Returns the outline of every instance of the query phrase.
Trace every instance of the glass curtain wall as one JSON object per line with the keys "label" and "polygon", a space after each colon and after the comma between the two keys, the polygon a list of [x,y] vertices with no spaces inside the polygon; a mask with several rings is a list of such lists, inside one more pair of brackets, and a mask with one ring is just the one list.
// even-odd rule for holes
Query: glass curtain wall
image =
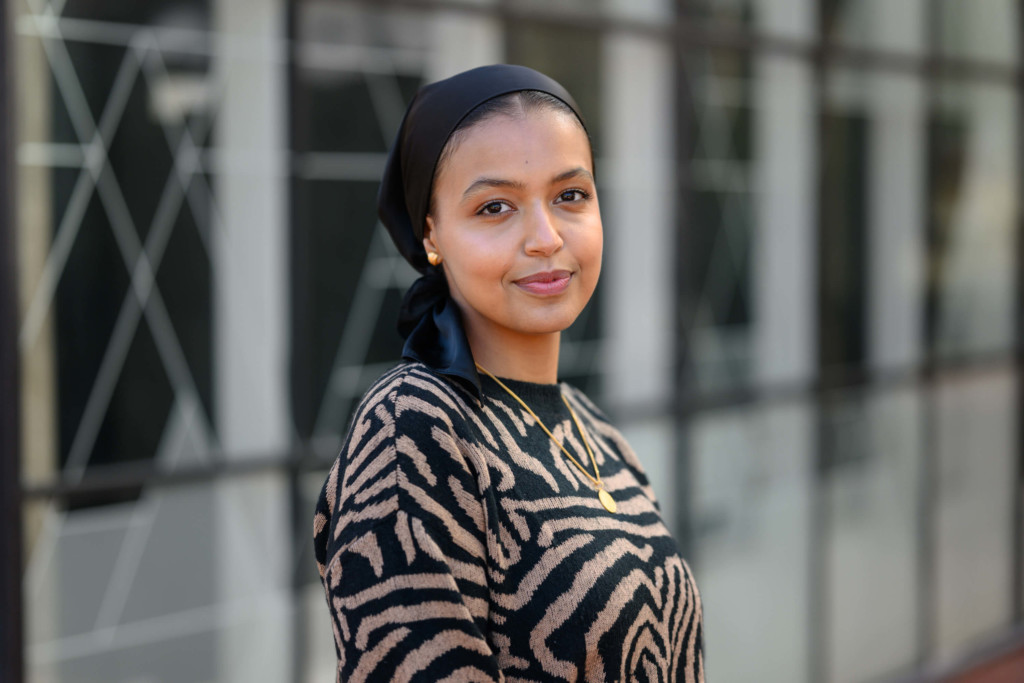
{"label": "glass curtain wall", "polygon": [[1012,0],[455,0],[156,0],[152,2],[7,0],[16,59],[14,160],[21,379],[24,656],[28,681],[321,681],[334,676],[334,645],[311,546],[313,505],[362,391],[401,354],[395,321],[403,292],[415,278],[376,220],[375,198],[388,147],[417,86],[471,67],[501,61],[533,66],[563,82],[578,99],[593,135],[605,233],[604,271],[597,295],[563,340],[561,375],[588,392],[624,431],[643,462],[703,593],[707,677],[715,681],[897,681],[949,669],[1012,635],[1022,624],[1021,392],[1023,288],[1021,4]]}

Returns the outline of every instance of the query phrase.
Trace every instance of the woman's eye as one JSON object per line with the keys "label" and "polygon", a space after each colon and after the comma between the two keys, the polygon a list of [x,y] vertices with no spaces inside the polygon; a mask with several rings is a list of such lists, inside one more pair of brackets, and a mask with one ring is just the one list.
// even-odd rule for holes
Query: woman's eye
{"label": "woman's eye", "polygon": [[505,202],[495,201],[486,204],[480,209],[479,213],[489,215],[496,215],[502,213],[504,207],[506,206]]}
{"label": "woman's eye", "polygon": [[567,190],[559,194],[558,201],[563,202],[572,202],[586,199],[588,195],[584,191],[577,189],[573,189]]}

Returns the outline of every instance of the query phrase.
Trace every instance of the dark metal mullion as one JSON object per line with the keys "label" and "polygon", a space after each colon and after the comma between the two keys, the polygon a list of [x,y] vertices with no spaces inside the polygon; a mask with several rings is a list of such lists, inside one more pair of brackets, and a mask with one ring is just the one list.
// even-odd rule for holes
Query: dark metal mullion
{"label": "dark metal mullion", "polygon": [[241,457],[234,460],[193,467],[183,467],[172,470],[162,470],[151,462],[145,462],[96,467],[82,478],[60,478],[45,483],[31,484],[22,483],[20,496],[24,499],[64,499],[81,494],[109,494],[137,490],[143,487],[169,487],[193,484],[198,484],[249,476],[257,476],[272,472],[286,473],[293,470],[297,472],[327,471],[333,464],[336,455],[328,457],[316,454],[299,446],[278,456],[254,456],[244,461]]}
{"label": "dark metal mullion", "polygon": [[818,39],[821,50],[812,57],[815,116],[815,146],[818,182],[815,190],[816,248],[813,252],[816,258],[815,339],[814,349],[815,359],[813,385],[817,400],[810,402],[812,432],[811,437],[812,449],[810,466],[812,483],[809,528],[809,575],[807,680],[813,683],[827,680],[831,650],[829,622],[828,575],[828,545],[831,522],[828,483],[830,455],[829,450],[828,405],[833,387],[823,370],[822,347],[823,332],[822,323],[825,239],[827,178],[825,173],[827,96],[826,87],[829,69],[832,65],[831,36],[828,31],[825,0],[818,0]]}
{"label": "dark metal mullion", "polygon": [[[295,411],[297,397],[311,408],[312,384],[307,350],[312,336],[311,293],[309,283],[310,226],[301,222],[296,198],[298,179],[293,172],[288,178],[288,211],[291,233],[289,262],[292,269],[288,279],[291,289],[291,333],[292,341],[290,357],[292,406]],[[285,86],[288,102],[286,127],[288,155],[293,158],[297,150],[305,152],[308,147],[300,137],[305,134],[305,126],[299,127],[304,102],[300,91],[298,26],[302,0],[287,0],[285,11]],[[293,556],[288,564],[290,571],[289,581],[292,605],[291,654],[291,681],[306,681],[309,667],[306,644],[309,640],[308,615],[305,608],[302,563],[296,563]],[[312,525],[313,510],[303,509],[301,461],[289,457],[286,466],[291,536],[288,545],[292,553],[301,552],[299,541],[307,537],[302,531]],[[306,554],[312,562],[312,546]],[[316,413],[311,409],[306,417]],[[296,422],[294,412],[291,421]]]}
{"label": "dark metal mullion", "polygon": [[921,671],[925,669],[934,654],[937,627],[936,574],[937,529],[936,522],[936,512],[938,505],[938,487],[940,483],[938,473],[938,407],[936,369],[929,340],[926,339],[923,353],[927,355],[922,368],[922,380],[920,392],[921,415],[919,424],[921,457],[918,470],[917,533],[917,663]]}
{"label": "dark metal mullion", "polygon": [[16,292],[16,233],[13,182],[13,81],[11,27],[11,3],[4,2],[0,7],[0,521],[0,645],[0,669],[5,680],[16,682],[24,680],[22,574],[22,499],[20,493],[20,393],[17,297]]}
{"label": "dark metal mullion", "polygon": [[[922,338],[920,443],[921,455],[918,472],[917,585],[917,663],[919,671],[924,671],[934,655],[937,628],[936,571],[935,567],[937,544],[936,512],[938,503],[938,433],[937,363],[934,341],[939,301],[938,285],[926,276]],[[941,133],[934,112],[942,70],[926,74],[924,88],[924,120],[926,143],[924,165],[927,171],[923,213],[924,253],[926,272],[930,272],[931,264],[936,256],[938,229],[933,223],[934,186],[932,156],[938,148],[936,137]],[[940,54],[941,18],[939,8],[927,3],[923,19],[926,44],[926,58],[931,59]]]}
{"label": "dark metal mullion", "polygon": [[[789,382],[698,394],[689,393],[680,410],[687,415],[753,405],[767,405],[791,403],[810,395],[819,400],[826,394],[841,389],[852,391],[858,389],[895,389],[920,386],[922,380],[920,363],[898,370],[876,370],[851,372],[847,373],[835,372],[836,368],[830,368],[827,389],[815,381],[801,382]],[[1008,366],[1016,367],[1016,353],[997,352],[943,359],[943,370],[946,375],[983,373]],[[630,421],[639,420],[662,413],[661,404],[647,404],[620,409],[616,414],[617,418]]]}
{"label": "dark metal mullion", "polygon": [[692,197],[689,154],[695,129],[694,116],[695,107],[686,64],[690,54],[679,38],[682,34],[689,0],[676,0],[674,22],[676,39],[672,42],[675,124],[675,181],[676,185],[674,213],[675,226],[673,251],[676,257],[674,310],[672,338],[676,340],[674,358],[674,376],[672,402],[674,452],[672,476],[677,492],[675,527],[680,550],[687,561],[696,565],[699,561],[695,532],[691,428],[693,413],[686,410],[687,403],[695,391],[690,350],[694,302],[694,296],[687,280],[691,256],[694,252],[689,243],[694,231],[689,229],[689,213]]}

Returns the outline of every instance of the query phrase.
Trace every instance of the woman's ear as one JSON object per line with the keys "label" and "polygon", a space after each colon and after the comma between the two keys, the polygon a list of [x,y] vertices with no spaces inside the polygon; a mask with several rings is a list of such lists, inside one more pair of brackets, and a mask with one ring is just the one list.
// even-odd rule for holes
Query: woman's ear
{"label": "woman's ear", "polygon": [[425,219],[425,226],[423,240],[423,245],[425,250],[428,254],[432,252],[440,254],[440,251],[433,239],[434,235],[434,218],[428,214]]}

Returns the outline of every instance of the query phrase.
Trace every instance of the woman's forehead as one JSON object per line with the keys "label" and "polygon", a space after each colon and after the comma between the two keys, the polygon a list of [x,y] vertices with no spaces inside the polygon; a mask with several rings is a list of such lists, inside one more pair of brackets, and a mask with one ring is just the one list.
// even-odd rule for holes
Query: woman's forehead
{"label": "woman's forehead", "polygon": [[572,114],[549,110],[526,112],[522,116],[500,115],[490,117],[463,131],[446,164],[446,169],[457,175],[484,173],[489,169],[499,169],[520,174],[545,173],[554,165],[568,168],[583,167],[592,171],[590,144],[585,132]]}

